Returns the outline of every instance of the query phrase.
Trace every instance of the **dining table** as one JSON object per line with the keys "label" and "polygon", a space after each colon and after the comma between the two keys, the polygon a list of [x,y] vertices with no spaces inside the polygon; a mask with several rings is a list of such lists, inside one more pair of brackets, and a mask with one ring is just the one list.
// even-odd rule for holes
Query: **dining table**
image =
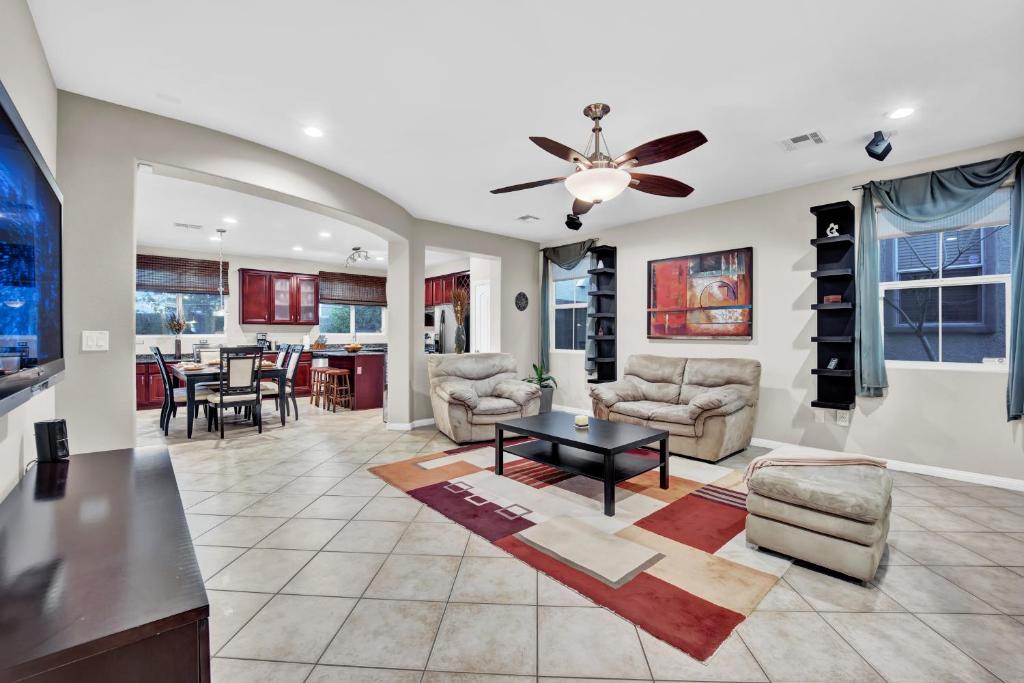
{"label": "dining table", "polygon": [[[181,364],[171,366],[172,375],[184,384],[186,391],[187,437],[191,439],[193,431],[193,424],[196,411],[195,389],[198,384],[206,382],[219,382],[222,370],[219,363],[194,370],[186,370]],[[286,397],[286,380],[287,368],[263,365],[260,369],[260,381],[275,381],[278,386],[278,397]],[[280,419],[283,427],[286,421],[286,411],[279,407]]]}

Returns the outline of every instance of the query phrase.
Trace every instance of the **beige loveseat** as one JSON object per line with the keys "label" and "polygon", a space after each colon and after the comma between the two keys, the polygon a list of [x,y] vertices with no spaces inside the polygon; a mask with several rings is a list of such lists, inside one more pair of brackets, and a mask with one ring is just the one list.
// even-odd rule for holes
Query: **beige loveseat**
{"label": "beige loveseat", "polygon": [[509,354],[495,353],[477,353],[473,354],[437,354],[428,356],[428,375],[430,382],[430,396],[436,427],[456,443],[491,440],[495,436],[494,424],[499,421],[539,414],[541,391],[536,385],[517,379],[515,358]]}
{"label": "beige loveseat", "polygon": [[601,419],[644,425],[669,431],[671,452],[714,462],[749,446],[755,419],[761,368],[759,361],[733,358],[718,359],[665,357],[652,355],[633,355],[627,359],[623,379],[610,383],[590,385],[594,416]]}

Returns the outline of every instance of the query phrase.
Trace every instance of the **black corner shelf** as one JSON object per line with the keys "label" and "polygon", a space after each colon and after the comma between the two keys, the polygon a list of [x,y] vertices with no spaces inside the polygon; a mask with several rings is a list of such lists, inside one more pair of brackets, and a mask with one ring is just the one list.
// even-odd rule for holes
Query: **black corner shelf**
{"label": "black corner shelf", "polygon": [[852,377],[853,371],[852,369],[839,369],[837,368],[833,369],[827,368],[812,368],[810,372],[814,375],[833,377]]}
{"label": "black corner shelf", "polygon": [[588,358],[588,382],[594,384],[613,382],[617,379],[617,271],[617,250],[615,246],[597,245],[591,248],[592,267],[588,271],[592,312],[587,313],[587,339],[593,343],[592,353],[596,355]]}
{"label": "black corner shelf", "polygon": [[[816,301],[810,308],[816,312],[816,333],[810,340],[816,344],[816,366],[810,370],[817,383],[817,396],[810,404],[816,408],[847,411],[854,409],[856,397],[853,373],[855,346],[854,341],[856,294],[854,206],[849,202],[845,201],[812,207],[810,211],[816,218],[816,237],[809,242],[816,250],[816,266],[810,277],[815,281]],[[823,303],[826,296],[841,296],[840,303]],[[839,367],[831,369],[827,366],[831,363],[837,363]]]}
{"label": "black corner shelf", "polygon": [[816,279],[834,277],[853,277],[854,273],[852,268],[831,268],[833,269],[816,270],[811,273],[811,277]]}

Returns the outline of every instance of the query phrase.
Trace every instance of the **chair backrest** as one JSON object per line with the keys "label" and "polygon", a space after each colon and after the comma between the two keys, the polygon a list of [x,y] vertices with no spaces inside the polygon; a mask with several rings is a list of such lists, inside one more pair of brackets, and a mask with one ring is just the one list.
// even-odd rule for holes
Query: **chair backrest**
{"label": "chair backrest", "polygon": [[275,364],[276,369],[284,367],[290,350],[290,344],[283,344],[278,346]]}
{"label": "chair backrest", "polygon": [[202,363],[207,363],[219,360],[220,356],[220,348],[206,345],[193,345],[193,356],[195,361]]}
{"label": "chair backrest", "polygon": [[242,347],[223,347],[219,350],[221,366],[220,381],[220,396],[226,396],[252,393],[258,396],[260,387],[259,378],[262,359],[262,348],[258,346],[246,346]]}
{"label": "chair backrest", "polygon": [[301,355],[304,348],[301,344],[296,345],[292,345],[289,349],[288,357],[286,363],[286,381],[290,384],[292,384]]}
{"label": "chair backrest", "polygon": [[156,359],[163,382],[165,398],[169,394],[173,392],[173,388],[163,355],[158,346],[153,346],[149,349]]}
{"label": "chair backrest", "polygon": [[432,387],[441,382],[450,379],[463,379],[472,383],[477,394],[482,397],[492,396],[495,385],[505,379],[516,379],[517,369],[515,358],[509,353],[467,353],[465,354],[431,354],[427,356],[428,374]]}

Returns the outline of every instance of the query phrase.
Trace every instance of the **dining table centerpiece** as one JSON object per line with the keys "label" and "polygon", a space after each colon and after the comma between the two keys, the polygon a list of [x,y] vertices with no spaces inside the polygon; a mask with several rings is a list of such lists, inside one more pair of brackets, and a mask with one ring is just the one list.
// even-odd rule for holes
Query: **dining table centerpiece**
{"label": "dining table centerpiece", "polygon": [[187,326],[186,321],[177,315],[173,314],[167,318],[166,325],[168,329],[175,337],[175,345],[174,354],[176,358],[180,359],[182,354],[181,339],[181,335]]}

